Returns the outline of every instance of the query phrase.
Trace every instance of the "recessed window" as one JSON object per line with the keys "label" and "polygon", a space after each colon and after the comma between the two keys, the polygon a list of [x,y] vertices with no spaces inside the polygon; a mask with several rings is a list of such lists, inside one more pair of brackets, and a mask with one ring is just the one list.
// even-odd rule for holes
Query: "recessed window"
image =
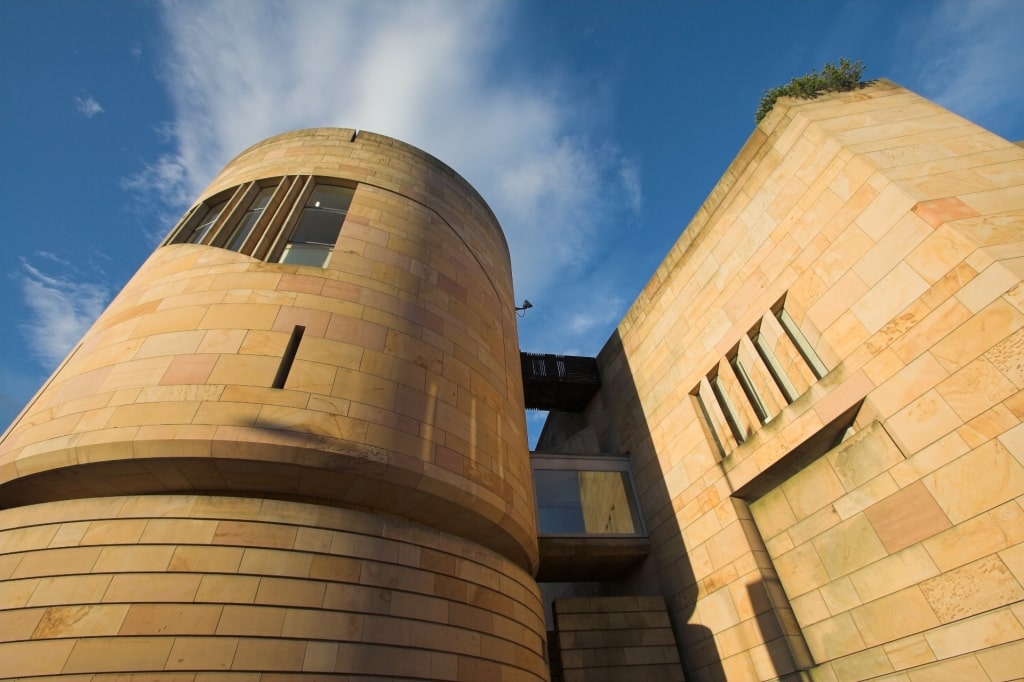
{"label": "recessed window", "polygon": [[214,205],[209,208],[199,224],[193,231],[186,241],[189,243],[198,244],[204,239],[216,222],[227,203],[227,199]]}
{"label": "recessed window", "polygon": [[741,360],[740,360],[738,352],[729,358],[729,362],[743,391],[758,417],[762,423],[768,423],[770,416],[768,409]]}
{"label": "recessed window", "polygon": [[323,185],[319,185],[314,188],[294,230],[281,255],[280,262],[285,263],[326,267],[337,240],[354,192],[352,188]]}
{"label": "recessed window", "polygon": [[316,177],[305,175],[255,180],[224,191],[211,200],[199,203],[183,218],[165,241],[166,245],[185,243],[200,244],[232,251],[266,261],[325,267],[329,261],[354,195],[354,188],[317,182]]}
{"label": "recessed window", "polygon": [[634,535],[643,534],[628,469],[628,460],[617,458],[542,457],[535,455],[531,458],[534,466],[534,479],[537,503],[539,533],[546,535]]}
{"label": "recessed window", "polygon": [[793,385],[764,335],[757,331],[752,338],[753,344],[773,379],[788,403],[795,401],[799,394]]}
{"label": "recessed window", "polygon": [[727,423],[737,443],[742,444],[746,439],[747,435],[741,425],[739,414],[730,399],[722,384],[719,374],[708,378],[716,399],[721,407]]}
{"label": "recessed window", "polygon": [[781,326],[786,333],[817,379],[824,377],[828,372],[826,367],[801,330],[787,311],[783,308],[779,308],[775,314]]}
{"label": "recessed window", "polygon": [[276,187],[267,187],[260,190],[248,209],[239,222],[235,229],[226,242],[226,248],[233,251],[240,251],[269,203]]}

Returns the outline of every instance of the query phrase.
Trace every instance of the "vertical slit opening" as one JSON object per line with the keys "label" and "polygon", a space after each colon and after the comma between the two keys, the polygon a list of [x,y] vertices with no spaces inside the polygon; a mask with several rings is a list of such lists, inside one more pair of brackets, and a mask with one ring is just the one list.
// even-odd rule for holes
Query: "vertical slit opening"
{"label": "vertical slit opening", "polygon": [[720,377],[716,375],[708,379],[715,397],[721,408],[727,423],[735,438],[738,444],[742,444],[746,440],[746,435],[740,426],[740,422],[738,418],[736,410],[727,396],[720,382]]}
{"label": "vertical slit opening", "polygon": [[788,403],[794,402],[798,396],[796,390],[780,366],[779,362],[774,353],[768,345],[762,334],[759,331],[752,339],[754,346],[779,389]]}
{"label": "vertical slit opening", "polygon": [[770,416],[767,407],[761,397],[742,363],[741,363],[737,354],[729,359],[729,363],[733,369],[739,383],[750,404],[751,404],[757,416],[762,423],[768,423]]}
{"label": "vertical slit opening", "polygon": [[295,358],[300,343],[306,327],[300,325],[296,325],[293,330],[272,385],[272,388],[280,389],[284,388],[286,382]]}
{"label": "vertical slit opening", "polygon": [[776,316],[779,321],[780,325],[790,338],[796,348],[817,379],[824,377],[829,372],[824,364],[800,329],[784,307],[776,312]]}
{"label": "vertical slit opening", "polygon": [[706,428],[706,435],[710,437],[716,448],[719,456],[719,460],[724,459],[727,453],[725,447],[720,438],[711,415],[706,404],[700,393],[700,384],[692,391],[690,395],[697,405]]}

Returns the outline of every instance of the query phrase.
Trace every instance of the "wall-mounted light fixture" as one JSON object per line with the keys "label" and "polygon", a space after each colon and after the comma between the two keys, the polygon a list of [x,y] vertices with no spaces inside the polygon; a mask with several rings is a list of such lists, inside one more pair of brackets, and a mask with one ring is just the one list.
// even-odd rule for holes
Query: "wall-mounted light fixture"
{"label": "wall-mounted light fixture", "polygon": [[525,317],[525,311],[533,307],[533,305],[528,299],[524,299],[524,300],[521,306],[515,308],[518,317]]}

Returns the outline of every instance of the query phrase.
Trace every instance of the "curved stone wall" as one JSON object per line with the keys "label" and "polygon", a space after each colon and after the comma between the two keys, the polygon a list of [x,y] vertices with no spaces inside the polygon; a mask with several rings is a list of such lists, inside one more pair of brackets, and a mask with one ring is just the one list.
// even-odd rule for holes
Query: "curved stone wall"
{"label": "curved stone wall", "polygon": [[324,506],[241,498],[168,495],[94,498],[23,507],[0,511],[0,571],[7,582],[0,594],[0,672],[5,678],[62,675],[88,680],[96,672],[110,679],[189,680],[218,672],[218,679],[348,679],[352,676],[444,680],[541,680],[547,675],[543,659],[544,622],[538,591],[530,576],[509,560],[460,538],[405,522]]}
{"label": "curved stone wall", "polygon": [[[419,150],[381,136],[338,129],[316,129],[281,135],[254,146],[231,162],[197,202],[252,181],[285,177],[335,178],[355,187],[351,205],[327,268],[270,263],[223,248],[183,243],[164,245],[151,256],[0,442],[0,505],[5,506],[105,495],[202,491],[317,502],[405,518],[478,542],[533,571],[537,562],[534,502],[529,468],[510,265],[501,229],[480,196],[451,169]],[[283,389],[272,387],[296,325],[306,328]]]}

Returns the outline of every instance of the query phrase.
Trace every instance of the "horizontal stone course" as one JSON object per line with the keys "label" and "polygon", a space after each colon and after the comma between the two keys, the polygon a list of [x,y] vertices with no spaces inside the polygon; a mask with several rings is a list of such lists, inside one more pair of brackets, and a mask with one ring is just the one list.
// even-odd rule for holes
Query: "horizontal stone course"
{"label": "horizontal stone course", "polygon": [[[252,499],[167,496],[142,498],[101,498],[0,511],[0,546],[8,557],[13,539],[20,556],[18,577],[5,583],[1,651],[18,652],[25,642],[89,641],[89,645],[66,660],[53,657],[44,673],[103,671],[103,653],[127,635],[135,646],[118,664],[122,670],[300,670],[308,648],[326,642],[360,644],[365,652],[386,645],[403,660],[438,654],[492,661],[495,670],[519,679],[542,679],[544,629],[535,584],[509,560],[465,541],[408,523],[345,510]],[[135,553],[107,574],[89,574],[96,557],[79,563],[68,562],[68,551],[101,553],[116,549],[134,552],[157,550],[165,566],[153,566],[153,557]],[[89,532],[61,533],[62,517],[69,524],[107,529],[101,545],[50,548],[55,539],[84,541]],[[391,661],[365,665],[335,656],[321,671],[387,675]],[[54,533],[42,532],[50,509],[57,519]],[[141,533],[116,532],[119,527],[138,529],[139,523],[147,529]],[[0,663],[3,674],[23,670]],[[450,585],[442,590],[437,581],[443,576]]]}

